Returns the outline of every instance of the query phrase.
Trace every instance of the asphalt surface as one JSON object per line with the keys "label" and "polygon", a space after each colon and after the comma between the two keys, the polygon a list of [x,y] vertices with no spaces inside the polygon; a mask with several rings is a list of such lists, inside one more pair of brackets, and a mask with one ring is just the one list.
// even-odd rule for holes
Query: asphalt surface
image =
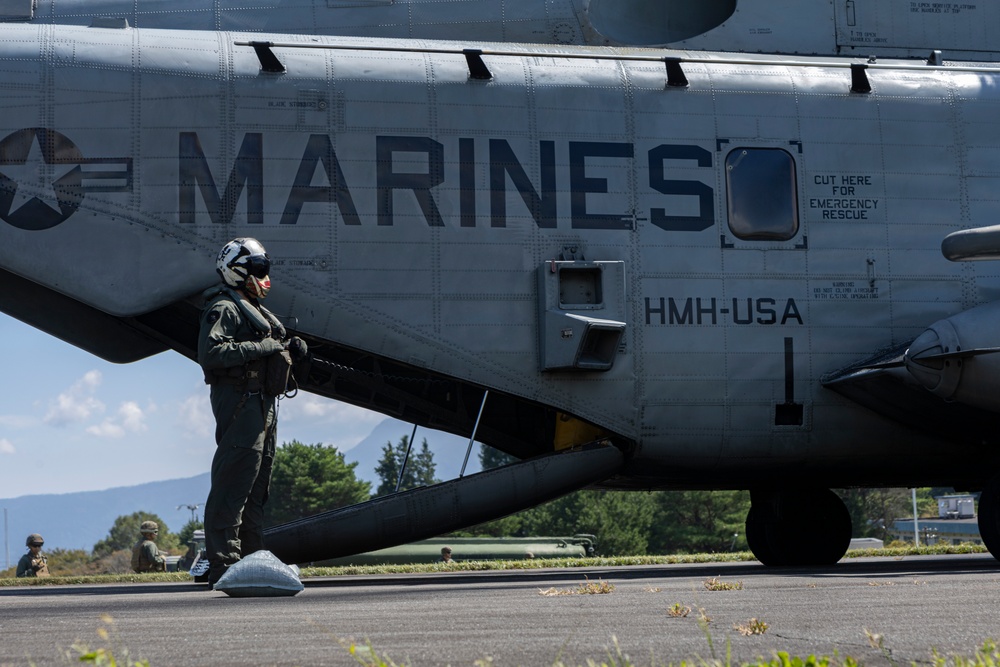
{"label": "asphalt surface", "polygon": [[[192,583],[21,587],[0,589],[0,665],[66,665],[74,644],[110,648],[120,661],[126,648],[132,659],[146,658],[153,667],[200,665],[358,665],[345,646],[370,640],[379,654],[406,666],[491,664],[496,665],[585,665],[588,660],[606,661],[615,640],[636,665],[663,664],[696,658],[724,657],[728,641],[735,663],[788,650],[792,655],[829,654],[849,655],[873,666],[929,661],[932,650],[969,655],[988,638],[1000,638],[1000,563],[986,555],[846,560],[834,567],[769,569],[754,563],[347,577],[307,579],[305,591],[288,598],[233,598]],[[541,590],[574,591],[586,576],[615,586],[609,594],[541,595]],[[744,637],[733,626],[748,623],[754,617],[768,624],[765,634]],[[743,589],[709,591],[704,582],[714,577]],[[693,609],[687,617],[672,617],[667,610],[676,603]],[[697,620],[700,608],[711,618],[706,632]],[[866,632],[881,636],[883,649],[873,648]],[[97,635],[101,627],[111,630],[107,643]]]}

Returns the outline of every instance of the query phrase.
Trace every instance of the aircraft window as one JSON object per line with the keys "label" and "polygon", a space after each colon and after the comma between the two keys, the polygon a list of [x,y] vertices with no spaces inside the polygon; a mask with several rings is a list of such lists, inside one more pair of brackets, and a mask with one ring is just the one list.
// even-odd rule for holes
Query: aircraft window
{"label": "aircraft window", "polygon": [[783,149],[751,148],[737,148],[729,153],[726,159],[727,200],[730,229],[737,238],[744,240],[789,240],[795,236],[799,229],[795,164],[791,155]]}
{"label": "aircraft window", "polygon": [[560,306],[564,308],[575,306],[598,305],[603,302],[601,273],[600,268],[574,269],[562,268],[559,273],[560,289]]}

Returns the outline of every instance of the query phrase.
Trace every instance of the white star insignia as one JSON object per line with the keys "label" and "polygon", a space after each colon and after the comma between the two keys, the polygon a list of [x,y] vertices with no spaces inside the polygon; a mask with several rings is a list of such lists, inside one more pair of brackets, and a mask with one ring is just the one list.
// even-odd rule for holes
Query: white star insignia
{"label": "white star insignia", "polygon": [[36,133],[23,164],[0,164],[0,171],[17,185],[9,213],[13,213],[35,198],[55,211],[60,214],[59,200],[54,188],[54,182],[73,169],[76,165],[60,164],[50,164],[46,162]]}

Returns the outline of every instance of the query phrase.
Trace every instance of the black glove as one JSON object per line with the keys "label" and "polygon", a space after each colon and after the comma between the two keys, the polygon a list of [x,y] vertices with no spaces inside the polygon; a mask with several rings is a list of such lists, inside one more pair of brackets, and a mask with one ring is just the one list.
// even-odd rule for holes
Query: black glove
{"label": "black glove", "polygon": [[263,358],[280,351],[284,349],[284,345],[280,342],[272,338],[266,338],[256,344],[260,350],[259,358]]}
{"label": "black glove", "polygon": [[305,341],[297,336],[294,336],[289,340],[287,348],[291,354],[292,362],[297,363],[308,357],[308,347]]}

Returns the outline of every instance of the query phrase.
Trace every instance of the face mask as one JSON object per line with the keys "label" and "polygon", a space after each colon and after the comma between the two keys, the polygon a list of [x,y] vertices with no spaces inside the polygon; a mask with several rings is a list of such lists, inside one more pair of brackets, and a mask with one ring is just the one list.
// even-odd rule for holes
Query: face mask
{"label": "face mask", "polygon": [[246,280],[245,287],[246,291],[252,298],[263,299],[267,296],[271,286],[269,275],[259,279],[253,276],[249,276]]}

